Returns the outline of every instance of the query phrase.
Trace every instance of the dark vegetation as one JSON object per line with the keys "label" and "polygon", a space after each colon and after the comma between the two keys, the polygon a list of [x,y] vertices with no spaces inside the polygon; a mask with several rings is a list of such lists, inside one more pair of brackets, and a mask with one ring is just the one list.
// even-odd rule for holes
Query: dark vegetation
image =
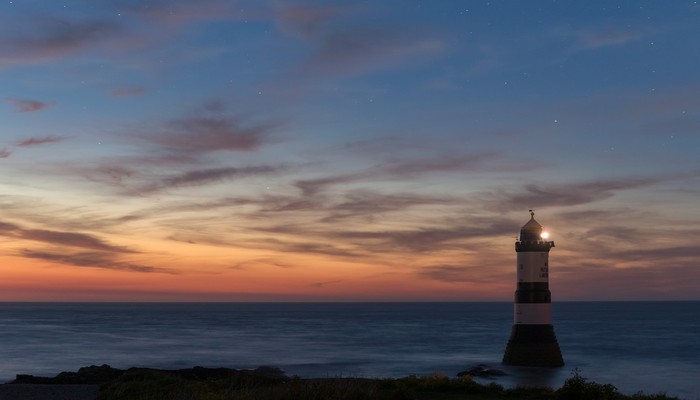
{"label": "dark vegetation", "polygon": [[64,372],[53,378],[42,378],[24,375],[19,375],[12,383],[57,384],[96,384],[101,385],[97,400],[317,400],[456,400],[460,399],[479,400],[665,400],[676,399],[663,394],[651,395],[641,394],[623,395],[613,385],[590,382],[576,371],[559,389],[541,388],[522,388],[506,389],[495,383],[484,385],[477,383],[468,375],[453,379],[437,374],[424,377],[411,376],[399,379],[325,378],[312,378],[286,377],[280,369],[264,367],[253,370],[214,369],[198,367],[180,370],[163,370],[140,368],[121,370],[104,365],[81,368],[78,372]]}

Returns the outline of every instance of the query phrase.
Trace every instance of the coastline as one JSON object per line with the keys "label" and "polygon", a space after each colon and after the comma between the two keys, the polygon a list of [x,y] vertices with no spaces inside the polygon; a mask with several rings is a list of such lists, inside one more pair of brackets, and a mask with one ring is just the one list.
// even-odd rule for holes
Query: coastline
{"label": "coastline", "polygon": [[632,395],[621,394],[613,384],[593,382],[576,373],[559,388],[537,387],[520,387],[507,389],[495,382],[481,383],[474,378],[499,375],[503,371],[477,366],[452,378],[439,374],[424,376],[409,376],[402,378],[367,378],[347,377],[301,378],[297,376],[288,377],[280,368],[262,367],[251,370],[197,367],[173,370],[146,368],[117,369],[106,365],[79,368],[78,372],[62,372],[52,378],[18,374],[15,380],[0,385],[0,400],[140,400],[159,399],[180,400],[248,398],[262,400],[291,399],[300,400],[322,399],[335,400],[371,399],[386,400],[400,399],[411,400],[453,400],[460,399],[483,400],[522,400],[529,399],[554,400],[605,399],[628,400],[679,400],[678,397],[656,394],[636,393]]}

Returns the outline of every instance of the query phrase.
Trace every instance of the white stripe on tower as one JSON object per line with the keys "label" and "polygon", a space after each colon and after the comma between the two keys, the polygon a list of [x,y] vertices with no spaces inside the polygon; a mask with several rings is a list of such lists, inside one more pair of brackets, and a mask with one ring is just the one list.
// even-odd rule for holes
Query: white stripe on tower
{"label": "white stripe on tower", "polygon": [[[514,305],[514,324],[552,324],[551,299],[548,289],[548,252],[553,243],[539,240],[533,243],[534,247],[521,244],[520,249],[517,253],[517,276],[518,290]],[[547,251],[528,251],[529,248],[540,249],[545,246]]]}

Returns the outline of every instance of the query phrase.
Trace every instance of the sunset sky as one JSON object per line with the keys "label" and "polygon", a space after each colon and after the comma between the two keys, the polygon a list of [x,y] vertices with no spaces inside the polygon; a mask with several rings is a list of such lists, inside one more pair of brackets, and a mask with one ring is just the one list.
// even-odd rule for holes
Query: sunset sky
{"label": "sunset sky", "polygon": [[550,284],[554,300],[700,300],[700,6],[697,1],[278,1],[2,0],[0,10],[0,301],[377,301],[468,300],[511,301],[515,287],[515,238],[532,208],[557,245],[550,253]]}

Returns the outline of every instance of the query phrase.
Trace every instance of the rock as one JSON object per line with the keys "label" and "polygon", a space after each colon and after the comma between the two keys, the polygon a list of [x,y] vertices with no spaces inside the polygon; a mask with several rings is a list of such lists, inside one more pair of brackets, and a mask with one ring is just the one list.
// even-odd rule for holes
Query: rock
{"label": "rock", "polygon": [[280,379],[284,380],[289,378],[282,369],[274,367],[265,366],[261,366],[252,371],[253,374],[266,378],[273,379]]}
{"label": "rock", "polygon": [[498,376],[504,376],[508,374],[501,370],[489,367],[489,366],[484,364],[480,364],[475,366],[468,370],[460,372],[456,375],[459,377],[469,376],[473,377],[488,378],[492,378]]}
{"label": "rock", "polygon": [[127,370],[117,369],[105,364],[100,366],[92,366],[80,368],[77,372],[62,372],[54,377],[41,377],[23,374],[16,375],[16,379],[8,383],[11,384],[69,385],[103,385],[115,381],[124,376],[132,377],[139,376],[144,376],[155,373],[174,375],[184,379],[196,381],[219,380],[233,379],[239,381],[243,380],[255,382],[283,381],[289,379],[282,369],[264,366],[251,370],[241,370],[226,368],[207,368],[199,366],[191,368],[175,370],[165,370],[145,368],[131,368]]}
{"label": "rock", "polygon": [[11,384],[39,384],[70,385],[81,384],[100,385],[112,381],[122,375],[124,371],[110,367],[109,365],[104,364],[100,366],[92,366],[80,368],[77,372],[62,372],[54,377],[39,377],[31,375],[26,375],[20,374],[16,375],[16,379],[8,383]]}

